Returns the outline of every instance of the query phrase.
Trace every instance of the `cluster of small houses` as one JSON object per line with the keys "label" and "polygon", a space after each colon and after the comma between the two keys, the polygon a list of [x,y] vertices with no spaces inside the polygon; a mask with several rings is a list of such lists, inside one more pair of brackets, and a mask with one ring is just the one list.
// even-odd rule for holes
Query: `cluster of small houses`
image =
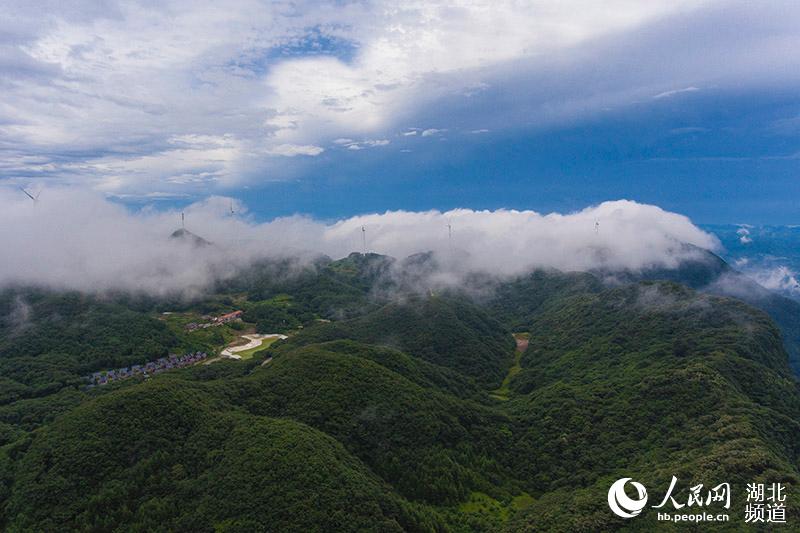
{"label": "cluster of small houses", "polygon": [[143,365],[137,365],[111,370],[96,372],[86,378],[89,380],[89,387],[104,385],[114,381],[118,381],[137,376],[141,376],[145,377],[163,372],[172,369],[185,367],[206,359],[208,357],[206,353],[197,351],[188,353],[182,356],[172,354],[165,358],[160,358],[155,361],[149,362]]}
{"label": "cluster of small houses", "polygon": [[244,312],[240,310],[222,315],[218,317],[211,317],[210,322],[200,323],[193,322],[186,325],[185,327],[187,331],[194,331],[199,329],[203,329],[220,326],[224,324],[239,320],[240,320],[243,313]]}
{"label": "cluster of small houses", "polygon": [[[204,360],[209,356],[204,352],[189,352],[182,356],[172,354],[167,357],[141,365],[137,365],[104,371],[96,372],[86,378],[89,382],[89,387],[103,385],[137,376],[145,377],[176,368],[181,368]],[[185,326],[188,331],[218,326],[235,321],[240,320],[243,312],[239,310],[216,317],[211,317],[208,323],[190,323]]]}

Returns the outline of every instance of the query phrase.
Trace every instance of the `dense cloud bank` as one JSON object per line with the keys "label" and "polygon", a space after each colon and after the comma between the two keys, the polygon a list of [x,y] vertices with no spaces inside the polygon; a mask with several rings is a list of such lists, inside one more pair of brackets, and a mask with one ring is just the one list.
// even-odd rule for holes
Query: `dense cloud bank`
{"label": "dense cloud bank", "polygon": [[196,246],[191,239],[169,238],[181,225],[180,212],[148,210],[134,212],[95,193],[73,189],[46,189],[36,204],[15,189],[0,189],[0,246],[4,252],[0,268],[0,284],[24,283],[91,291],[126,290],[159,294],[202,291],[216,278],[229,277],[258,258],[312,257],[322,254],[337,258],[362,250],[365,236],[367,250],[400,258],[423,251],[435,251],[443,270],[456,273],[479,271],[511,276],[539,266],[563,270],[632,269],[675,266],[691,252],[682,242],[713,250],[719,246],[716,238],[694,226],[688,218],[653,206],[624,200],[607,202],[571,214],[541,214],[531,211],[476,211],[464,209],[418,212],[397,211],[359,216],[327,224],[301,215],[258,224],[248,217],[244,207],[226,198],[212,197],[185,208],[187,230],[213,243],[208,246]]}

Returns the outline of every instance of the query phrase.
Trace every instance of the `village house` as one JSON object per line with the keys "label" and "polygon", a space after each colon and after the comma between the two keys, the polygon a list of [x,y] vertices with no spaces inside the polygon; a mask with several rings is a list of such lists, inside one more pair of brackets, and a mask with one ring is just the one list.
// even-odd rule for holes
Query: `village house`
{"label": "village house", "polygon": [[129,368],[127,367],[97,372],[85,377],[89,382],[89,386],[104,385],[110,382],[126,379],[137,375],[147,377],[171,369],[184,367],[198,362],[207,358],[207,353],[198,351],[196,352],[190,352],[182,356],[171,354],[166,358],[160,358],[155,361],[148,362],[143,365],[134,365]]}
{"label": "village house", "polygon": [[244,312],[240,310],[238,310],[233,312],[222,315],[218,317],[212,318],[212,322],[220,323],[221,324],[231,322],[240,319],[243,313]]}
{"label": "village house", "polygon": [[244,311],[239,310],[215,317],[203,317],[211,321],[202,323],[192,322],[185,325],[185,329],[188,331],[194,331],[200,329],[205,329],[211,327],[215,327],[241,319],[243,312]]}

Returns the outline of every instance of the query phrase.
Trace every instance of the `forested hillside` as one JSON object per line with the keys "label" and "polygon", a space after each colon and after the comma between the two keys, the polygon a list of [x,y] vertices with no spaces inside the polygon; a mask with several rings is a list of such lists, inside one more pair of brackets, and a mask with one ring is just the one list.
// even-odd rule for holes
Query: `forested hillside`
{"label": "forested hillside", "polygon": [[[509,402],[508,413],[516,422],[519,433],[514,454],[531,458],[520,466],[522,477],[532,482],[528,489],[544,495],[509,524],[510,531],[525,525],[561,531],[613,529],[621,521],[609,513],[603,501],[611,481],[629,475],[649,486],[667,487],[673,474],[679,478],[683,492],[697,484],[723,480],[735,487],[733,509],[744,510],[744,487],[750,482],[787,482],[795,486],[800,478],[800,391],[786,361],[778,332],[767,316],[736,301],[699,294],[672,283],[647,283],[583,295],[576,295],[557,302],[532,320],[530,348],[522,357],[522,370],[511,384],[518,395]],[[646,511],[641,520],[626,525],[640,531],[653,528]],[[566,498],[577,505],[568,519],[558,512]]]}
{"label": "forested hillside", "polygon": [[432,363],[455,370],[488,385],[499,385],[511,361],[514,343],[509,332],[497,321],[465,298],[411,296],[406,300],[396,303],[391,303],[354,319],[319,324],[295,337],[291,342],[296,345],[312,342],[337,339],[352,339],[370,343],[391,346]]}
{"label": "forested hillside", "polygon": [[[753,481],[788,484],[788,521],[800,519],[797,487],[800,476],[800,388],[790,368],[779,330],[768,315],[738,300],[701,293],[678,283],[606,279],[592,274],[539,271],[510,280],[475,279],[469,290],[411,291],[431,258],[416,257],[414,275],[395,277],[396,263],[380,256],[350,257],[341,261],[322,260],[311,265],[264,264],[203,301],[182,303],[179,315],[163,315],[164,306],[33,291],[5,293],[0,360],[6,384],[0,414],[5,445],[0,448],[0,530],[9,531],[535,531],[672,530],[649,509],[628,522],[611,514],[605,498],[612,481],[631,476],[658,492],[676,475],[683,495],[691,485],[729,482],[733,488],[730,531],[741,529],[745,485]],[[106,364],[122,364],[199,344],[216,349],[234,325],[188,333],[184,326],[194,312],[244,310],[242,327],[284,327],[289,337],[243,361],[223,360],[89,389],[79,380],[82,373]],[[525,334],[528,349],[515,355],[513,332]]]}

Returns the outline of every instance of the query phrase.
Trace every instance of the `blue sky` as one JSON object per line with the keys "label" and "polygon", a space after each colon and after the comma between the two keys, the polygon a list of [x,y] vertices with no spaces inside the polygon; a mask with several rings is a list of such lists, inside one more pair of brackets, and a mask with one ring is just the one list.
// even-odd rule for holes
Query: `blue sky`
{"label": "blue sky", "polygon": [[787,224],[800,222],[797,137],[775,130],[775,124],[799,107],[796,95],[762,94],[726,94],[721,90],[705,95],[693,92],[681,96],[681,102],[658,102],[543,131],[521,129],[505,134],[446,132],[439,142],[420,143],[418,138],[395,140],[398,149],[349,154],[321,154],[303,173],[305,179],[275,184],[254,192],[266,213],[288,214],[297,210],[334,218],[352,214],[353,206],[366,205],[377,211],[400,209],[448,209],[466,205],[478,209],[508,208],[566,212],[611,199],[626,198],[686,214],[698,222],[762,223]]}
{"label": "blue sky", "polygon": [[9,1],[0,23],[0,185],[44,188],[56,185],[94,190],[133,207],[173,207],[220,195],[241,199],[261,219],[302,212],[324,220],[395,209],[507,208],[568,212],[607,200],[626,198],[684,214],[700,223],[800,223],[800,27],[800,4],[780,1],[765,3],[708,0],[580,2],[402,2],[265,2],[238,0],[225,5],[175,0],[167,2],[55,2],[47,9]]}

